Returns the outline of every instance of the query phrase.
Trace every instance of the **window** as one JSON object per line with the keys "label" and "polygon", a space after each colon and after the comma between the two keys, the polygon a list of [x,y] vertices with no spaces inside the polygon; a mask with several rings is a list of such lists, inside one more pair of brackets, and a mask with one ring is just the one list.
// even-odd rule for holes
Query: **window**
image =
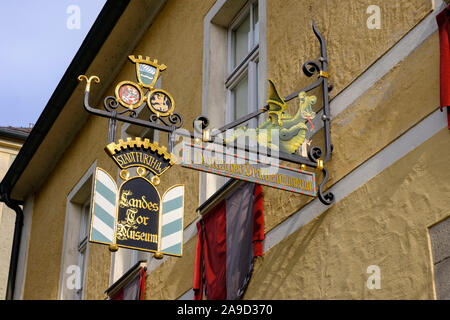
{"label": "window", "polygon": [[436,297],[439,300],[450,300],[450,244],[449,240],[450,228],[450,216],[444,220],[436,224],[429,228],[430,241],[432,254],[432,260],[434,272],[434,276]]}
{"label": "window", "polygon": [[[227,91],[227,122],[230,122],[257,110],[259,106],[259,71],[259,22],[258,1],[251,1],[245,5],[241,11],[235,18],[228,29],[227,35],[228,41],[227,76],[225,83]],[[256,126],[256,122],[252,122],[250,126]]]}
{"label": "window", "polygon": [[67,299],[71,300],[78,299],[84,299],[86,294],[85,289],[89,252],[89,243],[91,199],[93,184],[93,175],[95,172],[96,160],[74,187],[67,197],[64,235],[59,288],[58,299]]}
{"label": "window", "polygon": [[[209,128],[218,128],[239,118],[257,110],[263,104],[267,94],[266,41],[266,0],[217,0],[205,16],[204,21],[204,30],[202,82],[202,114],[208,117],[210,123]],[[200,202],[203,202],[224,184],[228,179],[215,175],[200,173]],[[265,115],[261,115],[259,119],[253,119],[245,124],[250,127],[257,127],[258,120],[262,121]]]}
{"label": "window", "polygon": [[[80,233],[78,247],[78,265],[80,272],[81,278],[83,278],[85,273],[87,262],[87,249],[90,225],[90,200],[82,206],[81,213]],[[81,286],[76,290],[76,299],[82,299],[83,293],[83,283],[80,283]]]}

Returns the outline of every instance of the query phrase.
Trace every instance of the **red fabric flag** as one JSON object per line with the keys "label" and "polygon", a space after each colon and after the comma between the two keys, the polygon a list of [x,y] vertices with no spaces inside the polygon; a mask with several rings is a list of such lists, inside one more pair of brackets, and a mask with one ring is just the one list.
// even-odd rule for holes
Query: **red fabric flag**
{"label": "red fabric flag", "polygon": [[139,287],[139,300],[145,300],[145,294],[146,276],[146,268],[142,268],[139,273],[140,274]]}
{"label": "red fabric flag", "polygon": [[450,130],[450,4],[440,13],[436,17],[437,23],[439,27],[440,53],[440,108],[442,112],[444,107],[447,107],[448,127]]}
{"label": "red fabric flag", "polygon": [[122,287],[115,295],[111,297],[111,300],[124,300],[124,290]]}
{"label": "red fabric flag", "polygon": [[145,288],[146,268],[141,268],[135,277],[121,288],[120,288],[118,292],[111,297],[111,300],[145,300]]}
{"label": "red fabric flag", "polygon": [[197,241],[193,287],[195,294],[195,300],[201,300],[204,291],[208,300],[240,299],[246,289],[253,267],[254,256],[262,256],[262,242],[264,238],[264,223],[262,207],[262,197],[261,186],[252,184],[245,184],[240,187],[206,214],[197,224],[198,235]]}
{"label": "red fabric flag", "polygon": [[204,283],[203,274],[203,253],[202,251],[203,247],[202,245],[204,240],[203,237],[203,230],[201,220],[196,224],[197,226],[198,233],[197,237],[196,252],[194,264],[194,271],[193,288],[195,295],[193,300],[201,300],[203,291],[203,281]]}
{"label": "red fabric flag", "polygon": [[263,248],[262,246],[264,238],[264,226],[263,207],[263,203],[262,190],[261,185],[257,184],[256,183],[255,188],[253,214],[253,240],[254,256],[263,256]]}

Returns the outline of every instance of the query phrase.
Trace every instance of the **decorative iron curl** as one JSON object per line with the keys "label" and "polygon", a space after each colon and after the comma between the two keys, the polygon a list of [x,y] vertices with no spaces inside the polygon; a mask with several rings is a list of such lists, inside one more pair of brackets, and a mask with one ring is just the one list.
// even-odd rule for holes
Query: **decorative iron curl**
{"label": "decorative iron curl", "polygon": [[157,114],[151,113],[150,117],[149,118],[149,122],[154,123],[156,123],[158,121],[159,117],[158,118]]}
{"label": "decorative iron curl", "polygon": [[321,68],[317,62],[313,61],[306,61],[302,66],[302,70],[307,77],[311,77],[312,76],[316,73],[319,73],[321,70]]}
{"label": "decorative iron curl", "polygon": [[[136,110],[131,110],[129,116],[132,118],[136,118],[137,117],[137,113]],[[126,111],[122,112],[123,113]],[[119,114],[121,114],[120,112]]]}
{"label": "decorative iron curl", "polygon": [[324,177],[318,188],[318,195],[319,199],[322,203],[326,205],[330,205],[335,201],[335,197],[333,193],[329,191],[325,192],[324,194],[323,189],[323,188],[329,176],[328,171],[326,168],[323,168],[322,171],[324,175]]}
{"label": "decorative iron curl", "polygon": [[204,129],[206,129],[209,125],[209,121],[207,117],[206,116],[200,115],[194,119],[193,128],[194,126],[194,131],[200,134],[201,135]]}
{"label": "decorative iron curl", "polygon": [[312,146],[308,151],[308,157],[311,161],[316,162],[319,160],[322,155],[322,149],[316,146]]}
{"label": "decorative iron curl", "polygon": [[169,122],[176,128],[180,128],[181,127],[183,123],[183,119],[181,115],[177,113],[172,113],[174,114],[170,114],[168,117]]}
{"label": "decorative iron curl", "polygon": [[114,96],[107,96],[104,100],[104,108],[109,112],[113,112],[113,110],[115,110],[117,115],[121,115],[129,112],[129,116],[133,118],[137,118],[137,113],[135,109],[130,109],[126,108],[120,112],[116,111],[120,105],[120,104]]}
{"label": "decorative iron curl", "polygon": [[173,127],[177,129],[181,127],[183,123],[183,120],[180,114],[176,113],[171,114],[166,117],[162,117],[157,115],[157,114],[152,113],[149,118],[149,122],[154,123],[156,123],[158,120],[162,122],[165,126],[169,127]]}
{"label": "decorative iron curl", "polygon": [[105,109],[109,112],[112,112],[112,110],[116,110],[119,106],[120,105],[116,98],[113,96],[107,96],[104,100],[104,105]]}

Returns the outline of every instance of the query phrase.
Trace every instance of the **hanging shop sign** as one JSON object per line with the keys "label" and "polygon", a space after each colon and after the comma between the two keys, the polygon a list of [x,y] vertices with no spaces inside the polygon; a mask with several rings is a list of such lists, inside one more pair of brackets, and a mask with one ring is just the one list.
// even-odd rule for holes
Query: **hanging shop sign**
{"label": "hanging shop sign", "polygon": [[[128,139],[127,142],[111,143],[105,148],[109,154],[122,169],[119,174],[123,182],[119,188],[112,176],[102,169],[97,167],[93,199],[90,241],[110,245],[112,250],[121,247],[156,253],[159,257],[164,254],[182,257],[183,241],[184,185],[176,185],[171,187],[161,196],[156,187],[160,184],[159,175],[167,170],[174,164],[174,160],[164,147],[160,147],[157,143],[152,143],[147,139],[136,138],[135,140]],[[130,177],[131,168],[135,168],[136,176]],[[146,177],[154,172],[151,178]]]}
{"label": "hanging shop sign", "polygon": [[256,154],[245,156],[228,152],[222,146],[210,144],[206,147],[194,144],[184,143],[182,150],[183,156],[181,160],[181,165],[188,168],[232,178],[256,183],[267,186],[310,196],[316,196],[315,174],[301,169],[292,168],[282,165],[277,162],[273,163],[269,161],[265,161]]}
{"label": "hanging shop sign", "polygon": [[[184,185],[175,185],[167,189],[162,196],[156,187],[160,184],[160,176],[174,165],[175,157],[165,147],[146,139],[142,140],[138,137],[124,141],[120,138],[116,144],[117,121],[120,120],[139,125],[151,124],[163,131],[170,132],[181,126],[182,117],[174,112],[175,104],[170,94],[163,90],[154,88],[160,73],[167,67],[149,58],[129,56],[130,60],[135,64],[137,83],[132,81],[123,81],[118,83],[115,90],[115,96],[107,97],[104,101],[104,106],[107,112],[95,110],[89,106],[90,85],[92,81],[99,82],[99,78],[95,76],[90,77],[80,76],[79,79],[87,81],[85,92],[85,109],[91,113],[109,118],[108,144],[104,149],[120,169],[121,185],[117,184],[115,179],[103,169],[97,167],[92,204],[90,242],[109,245],[111,251],[115,251],[120,247],[150,252],[154,252],[156,258],[162,258],[164,254],[182,257],[183,244]],[[152,113],[149,121],[138,119],[137,115],[147,106]]]}

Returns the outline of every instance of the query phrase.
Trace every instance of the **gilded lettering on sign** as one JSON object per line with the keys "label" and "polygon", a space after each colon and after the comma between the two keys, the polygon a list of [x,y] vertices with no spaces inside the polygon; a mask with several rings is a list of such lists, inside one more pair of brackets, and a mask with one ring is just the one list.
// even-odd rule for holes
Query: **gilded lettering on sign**
{"label": "gilded lettering on sign", "polygon": [[127,152],[125,153],[116,155],[112,155],[114,159],[121,168],[125,168],[131,165],[135,166],[140,165],[146,167],[155,171],[159,174],[163,172],[162,162],[156,158],[150,155],[143,152]]}
{"label": "gilded lettering on sign", "polygon": [[113,142],[107,145],[106,150],[109,155],[110,155],[120,168],[125,169],[131,167],[142,167],[152,171],[155,175],[160,175],[163,173],[175,163],[172,154],[168,153],[166,148],[163,146],[159,146],[157,142],[151,142],[147,139],[142,140],[138,137],[134,139],[128,138],[126,142],[120,139],[118,143]]}
{"label": "gilded lettering on sign", "polygon": [[157,243],[158,238],[157,234],[153,234],[146,232],[135,231],[141,223],[142,224],[147,225],[149,217],[137,216],[138,210],[134,208],[126,210],[126,218],[118,222],[117,228],[117,240],[127,240],[129,239],[141,241]]}
{"label": "gilded lettering on sign", "polygon": [[141,199],[132,198],[128,199],[128,196],[132,195],[132,192],[129,190],[124,190],[121,194],[121,196],[119,205],[121,208],[128,207],[146,209],[153,212],[159,212],[159,207],[158,203],[149,201],[146,200],[146,196],[144,195],[141,196]]}
{"label": "gilded lettering on sign", "polygon": [[316,193],[314,174],[306,171],[284,167],[272,167],[269,165],[263,165],[257,161],[250,161],[248,156],[245,162],[240,159],[232,158],[228,160],[222,152],[216,152],[214,157],[197,146],[192,149],[186,146],[183,150],[183,161],[182,165],[195,169],[242,180],[246,180],[281,189],[286,189],[290,191],[312,195]]}
{"label": "gilded lettering on sign", "polygon": [[116,239],[118,245],[123,247],[134,248],[139,248],[142,250],[157,252],[159,243],[160,201],[159,193],[149,180],[143,177],[138,176],[130,179],[123,183],[119,191]]}

